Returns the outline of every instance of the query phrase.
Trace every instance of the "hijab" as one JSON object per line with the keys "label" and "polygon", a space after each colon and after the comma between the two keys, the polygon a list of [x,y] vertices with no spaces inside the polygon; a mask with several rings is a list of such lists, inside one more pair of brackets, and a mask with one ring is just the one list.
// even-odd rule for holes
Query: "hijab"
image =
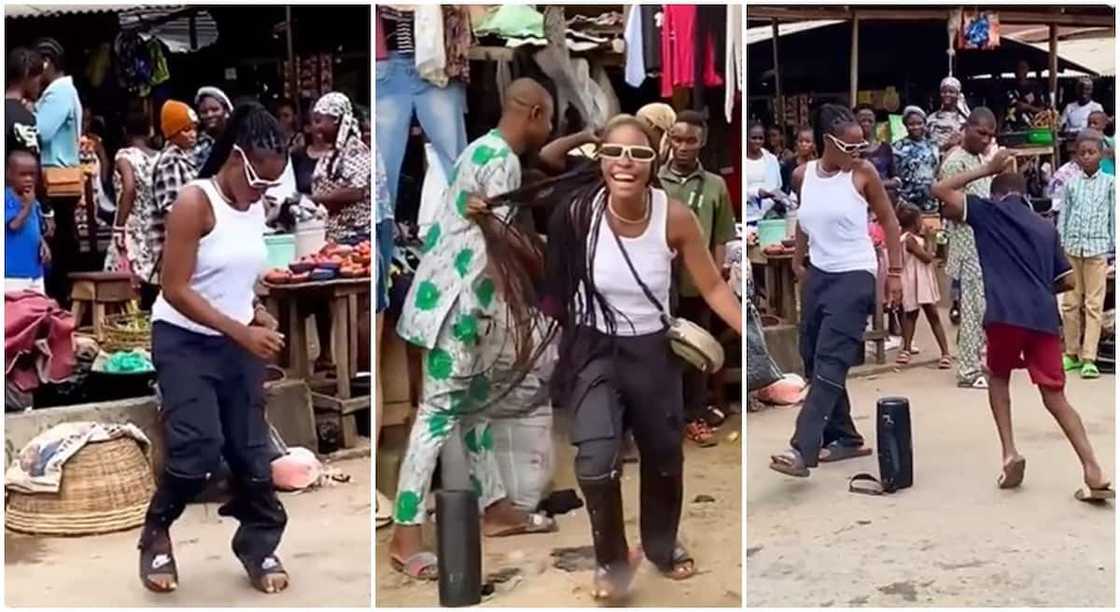
{"label": "hijab", "polygon": [[340,153],[346,146],[351,138],[360,139],[361,135],[360,123],[354,113],[352,103],[346,95],[339,92],[331,92],[322,96],[315,104],[312,112],[338,119],[338,128],[335,140],[332,144],[334,149],[328,171],[330,175],[335,176],[338,168],[340,159]]}

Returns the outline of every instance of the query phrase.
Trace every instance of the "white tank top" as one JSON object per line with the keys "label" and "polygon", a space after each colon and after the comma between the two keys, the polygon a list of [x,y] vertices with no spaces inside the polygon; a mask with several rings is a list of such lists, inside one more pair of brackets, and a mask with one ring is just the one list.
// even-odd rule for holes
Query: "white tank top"
{"label": "white tank top", "polygon": [[[596,245],[592,244],[589,236],[589,255],[593,245],[595,249],[592,275],[598,292],[605,298],[614,314],[615,326],[614,334],[620,336],[635,336],[659,332],[664,329],[662,313],[647,297],[631,271],[621,251],[608,221],[609,211],[605,211],[600,224]],[[664,191],[652,188],[650,219],[644,232],[636,238],[619,237],[637,273],[663,307],[668,308],[672,261],[674,254],[667,242],[668,198]],[[602,332],[608,332],[601,310],[596,315],[596,327]],[[599,206],[606,207],[605,191],[596,198]]]}
{"label": "white tank top", "polygon": [[[267,251],[263,238],[266,225],[263,202],[255,202],[245,211],[236,210],[221,197],[212,181],[206,179],[193,181],[187,185],[200,188],[210,203],[214,219],[214,226],[208,234],[200,239],[195,268],[188,285],[218,311],[239,322],[247,324],[253,320],[254,285],[266,267]],[[178,311],[167,302],[161,292],[153,306],[152,320],[165,322],[200,334],[217,335],[222,333],[195,322]]]}
{"label": "white tank top", "polygon": [[834,273],[865,271],[876,274],[878,267],[877,258],[869,232],[869,216],[867,200],[855,188],[852,171],[842,171],[831,177],[823,178],[818,175],[818,160],[807,163],[802,184],[798,220],[800,226],[809,239],[809,254],[812,266],[825,272]]}

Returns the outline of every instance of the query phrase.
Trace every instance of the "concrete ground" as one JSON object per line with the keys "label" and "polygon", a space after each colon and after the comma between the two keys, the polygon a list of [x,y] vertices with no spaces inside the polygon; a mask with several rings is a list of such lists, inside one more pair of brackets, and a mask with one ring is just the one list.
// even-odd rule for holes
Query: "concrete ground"
{"label": "concrete ground", "polygon": [[253,589],[228,546],[237,521],[217,516],[217,504],[192,504],[172,529],[180,578],[179,590],[170,594],[149,593],[139,582],[136,544],[140,530],[82,538],[37,538],[6,532],[5,537],[5,602],[8,607],[369,607],[371,599],[370,568],[371,509],[370,461],[368,457],[331,463],[352,480],[301,494],[280,495],[290,518],[279,554],[292,578],[291,587],[279,595],[266,595]]}
{"label": "concrete ground", "polygon": [[[686,581],[675,582],[661,576],[648,562],[644,562],[634,583],[630,606],[672,607],[740,607],[742,603],[742,512],[741,441],[739,416],[732,416],[719,430],[720,445],[704,449],[685,443],[685,501],[680,530],[681,539],[697,561],[698,574]],[[483,576],[507,570],[518,573],[510,582],[496,584],[496,594],[483,600],[483,605],[501,607],[586,607],[596,605],[590,595],[592,570],[568,572],[553,567],[550,552],[557,547],[591,546],[591,540],[585,507],[557,517],[561,529],[556,533],[483,540]],[[378,607],[438,606],[437,583],[412,580],[391,569],[387,551],[392,528],[378,530],[376,540],[376,603]],[[638,546],[638,472],[636,463],[625,466],[623,489],[628,541],[632,547]],[[554,490],[576,487],[571,471],[573,455],[571,447],[558,439]],[[425,539],[431,547],[435,536],[429,524],[425,529]],[[699,495],[710,496],[715,501],[695,502]]]}
{"label": "concrete ground", "polygon": [[[1075,455],[1055,421],[1049,416],[1025,373],[1016,372],[1012,382],[1013,418],[1019,450],[1027,459],[1026,479],[1020,490],[1000,491],[995,483],[1000,467],[999,445],[984,391],[957,389],[952,373],[925,366],[850,380],[849,387],[857,426],[873,447],[875,401],[882,396],[899,395],[910,397],[914,445],[915,485],[910,489],[877,498],[847,492],[847,477],[859,472],[878,473],[875,456],[819,467],[808,480],[791,478],[768,470],[770,454],[787,448],[798,407],[769,409],[749,415],[747,453],[747,607],[1077,606],[1110,607],[1115,605],[1115,517],[1113,505],[1094,506],[1076,501],[1072,494],[1081,484],[1081,471]],[[1071,378],[1067,393],[1083,419],[1104,470],[1115,476],[1115,380],[1107,375],[1096,382]],[[932,338],[921,343],[924,359],[937,356]]]}

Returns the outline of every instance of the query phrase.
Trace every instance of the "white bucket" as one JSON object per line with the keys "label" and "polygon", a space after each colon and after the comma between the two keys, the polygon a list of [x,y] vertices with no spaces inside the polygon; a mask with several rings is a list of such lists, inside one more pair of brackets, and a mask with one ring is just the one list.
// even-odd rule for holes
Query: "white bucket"
{"label": "white bucket", "polygon": [[326,243],[326,222],[321,220],[310,221],[297,223],[295,235],[296,257],[298,258],[314,254],[321,250]]}

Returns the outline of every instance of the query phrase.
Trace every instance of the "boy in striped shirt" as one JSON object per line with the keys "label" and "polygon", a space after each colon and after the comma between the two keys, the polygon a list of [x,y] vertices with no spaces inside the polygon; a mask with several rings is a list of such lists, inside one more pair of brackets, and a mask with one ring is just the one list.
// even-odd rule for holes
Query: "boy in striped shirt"
{"label": "boy in striped shirt", "polygon": [[1072,268],[1073,290],[1063,296],[1061,307],[1065,349],[1062,365],[1066,371],[1079,371],[1081,377],[1087,379],[1100,377],[1096,362],[1106,288],[1109,258],[1114,249],[1114,228],[1115,178],[1099,169],[1104,147],[1101,132],[1087,128],[1078,134],[1074,156],[1079,170],[1062,186],[1060,197],[1063,203],[1057,224],[1062,245]]}

